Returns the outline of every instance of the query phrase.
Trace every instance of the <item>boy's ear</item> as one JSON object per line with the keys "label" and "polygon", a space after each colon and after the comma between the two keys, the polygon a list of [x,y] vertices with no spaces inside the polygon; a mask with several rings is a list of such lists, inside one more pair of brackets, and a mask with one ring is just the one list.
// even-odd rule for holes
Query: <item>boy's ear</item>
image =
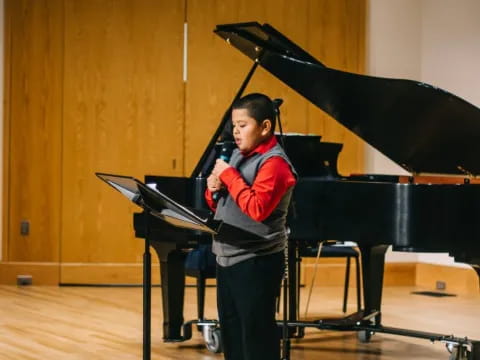
{"label": "boy's ear", "polygon": [[268,135],[271,131],[272,127],[272,123],[270,119],[264,119],[262,123],[262,135]]}

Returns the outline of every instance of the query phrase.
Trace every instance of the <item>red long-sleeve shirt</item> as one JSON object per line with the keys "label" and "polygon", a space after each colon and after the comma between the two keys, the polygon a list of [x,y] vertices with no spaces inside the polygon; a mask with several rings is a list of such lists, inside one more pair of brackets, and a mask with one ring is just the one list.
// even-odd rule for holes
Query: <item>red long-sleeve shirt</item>
{"label": "red long-sleeve shirt", "polygon": [[[259,169],[253,184],[250,186],[246,183],[237,169],[230,167],[224,170],[220,175],[220,179],[228,191],[235,202],[243,212],[256,221],[262,221],[268,217],[276,207],[287,190],[296,183],[296,179],[292,172],[288,163],[282,158],[278,156],[273,156],[264,162]],[[262,143],[249,153],[246,157],[251,156],[255,153],[265,153],[277,144],[277,139],[273,136],[270,139]],[[213,199],[212,192],[207,189],[205,195],[207,203],[212,210],[216,210],[216,203]]]}

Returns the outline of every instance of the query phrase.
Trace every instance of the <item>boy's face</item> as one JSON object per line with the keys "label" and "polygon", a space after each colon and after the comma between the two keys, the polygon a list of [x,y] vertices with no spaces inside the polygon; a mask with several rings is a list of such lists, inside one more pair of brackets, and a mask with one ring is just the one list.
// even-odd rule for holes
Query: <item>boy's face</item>
{"label": "boy's face", "polygon": [[254,118],[250,117],[246,109],[234,109],[232,112],[233,134],[237,146],[240,151],[247,153],[253,150],[261,143],[268,138],[270,134],[271,124],[270,120],[265,120],[259,125]]}

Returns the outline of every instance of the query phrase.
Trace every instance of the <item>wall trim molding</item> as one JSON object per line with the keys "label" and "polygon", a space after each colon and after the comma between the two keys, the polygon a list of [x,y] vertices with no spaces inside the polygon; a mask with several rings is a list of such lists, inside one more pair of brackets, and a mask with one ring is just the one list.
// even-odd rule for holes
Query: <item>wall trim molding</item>
{"label": "wall trim molding", "polygon": [[480,291],[478,274],[471,268],[466,268],[462,267],[437,264],[421,263],[416,263],[416,273],[415,282],[417,286],[426,288],[427,289],[436,289],[436,281],[443,281],[446,286],[444,291],[448,293],[461,294],[478,294]]}
{"label": "wall trim molding", "polygon": [[59,263],[55,262],[10,262],[0,262],[0,284],[13,285],[17,285],[17,275],[32,275],[32,285],[59,285]]}
{"label": "wall trim molding", "polygon": [[[69,263],[47,262],[0,262],[0,284],[16,285],[17,281],[17,275],[32,275],[33,285],[57,285],[61,284],[84,285],[142,285],[143,273],[143,263]],[[435,291],[436,281],[443,281],[446,285],[446,292],[458,294],[478,294],[480,290],[478,277],[474,269],[452,266],[410,262],[394,262],[385,264],[384,286],[416,286]],[[344,282],[345,270],[345,264],[343,259],[322,259],[318,265],[314,286],[342,286]],[[301,283],[310,287],[315,265],[314,259],[302,258]],[[152,268],[152,285],[160,285],[160,272],[158,263],[153,263]],[[352,262],[350,277],[350,286],[355,287],[355,270]],[[187,277],[186,284],[195,285],[195,278]],[[214,279],[208,279],[207,284],[215,285]]]}

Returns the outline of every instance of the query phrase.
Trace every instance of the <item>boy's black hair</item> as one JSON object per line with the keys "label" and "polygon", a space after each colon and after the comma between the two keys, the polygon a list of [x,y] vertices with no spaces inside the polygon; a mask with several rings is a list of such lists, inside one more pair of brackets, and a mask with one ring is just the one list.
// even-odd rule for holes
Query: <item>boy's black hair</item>
{"label": "boy's black hair", "polygon": [[250,117],[254,118],[259,125],[266,119],[270,119],[272,126],[271,133],[273,134],[275,130],[276,122],[276,114],[275,107],[271,99],[267,96],[263,94],[259,93],[251,93],[235,101],[232,105],[232,110],[237,109],[246,109]]}

